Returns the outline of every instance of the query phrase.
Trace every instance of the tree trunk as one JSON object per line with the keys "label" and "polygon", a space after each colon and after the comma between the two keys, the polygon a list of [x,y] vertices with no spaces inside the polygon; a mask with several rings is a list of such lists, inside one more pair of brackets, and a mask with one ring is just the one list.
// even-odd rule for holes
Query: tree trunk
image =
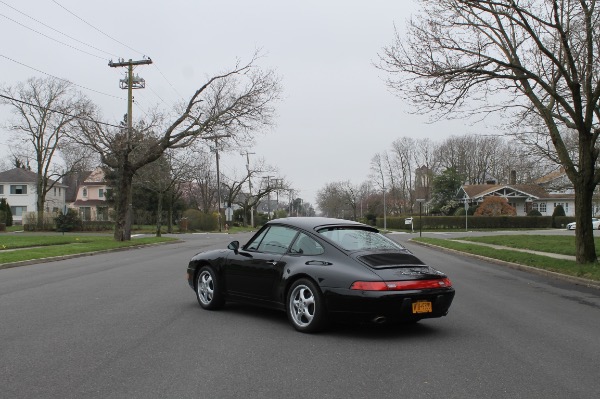
{"label": "tree trunk", "polygon": [[579,187],[576,184],[575,194],[576,224],[576,258],[578,263],[592,263],[597,261],[592,223],[593,212],[592,214],[592,202],[593,192],[584,187]]}
{"label": "tree trunk", "polygon": [[577,225],[576,232],[576,258],[578,263],[593,263],[597,262],[593,232],[592,220],[593,214],[593,195],[595,187],[594,182],[594,167],[596,158],[594,146],[590,139],[591,135],[580,132],[579,137],[579,172],[574,180],[576,220]]}
{"label": "tree trunk", "polygon": [[118,189],[115,202],[116,214],[114,237],[116,241],[131,241],[132,203],[132,184],[134,172],[126,165],[123,169],[118,184]]}
{"label": "tree trunk", "polygon": [[45,200],[43,179],[42,174],[42,170],[38,168],[38,174],[37,178],[36,187],[37,192],[36,194],[37,218],[36,222],[38,231],[44,229],[44,204]]}
{"label": "tree trunk", "polygon": [[[41,231],[44,227],[44,197],[38,193],[37,198],[37,229]],[[38,190],[40,189],[38,186]]]}
{"label": "tree trunk", "polygon": [[173,232],[173,208],[174,204],[173,197],[173,190],[169,191],[168,199],[167,220],[167,233],[172,234]]}
{"label": "tree trunk", "polygon": [[162,218],[163,200],[163,192],[158,192],[157,205],[157,216],[156,233],[156,237],[161,237]]}

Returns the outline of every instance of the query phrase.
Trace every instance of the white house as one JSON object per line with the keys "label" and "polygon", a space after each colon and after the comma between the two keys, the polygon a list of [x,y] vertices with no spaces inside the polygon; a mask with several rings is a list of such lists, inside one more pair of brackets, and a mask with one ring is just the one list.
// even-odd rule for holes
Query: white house
{"label": "white house", "polygon": [[509,185],[483,184],[481,185],[464,185],[458,190],[457,198],[471,205],[475,205],[482,202],[485,197],[494,196],[505,198],[511,206],[515,208],[517,212],[517,216],[525,216],[530,210],[537,210],[544,216],[552,216],[555,208],[560,204],[564,209],[566,216],[575,216],[575,195],[571,193],[548,193],[542,186],[535,184],[515,184]]}
{"label": "white house", "polygon": [[[37,174],[31,171],[19,168],[15,168],[4,172],[0,172],[0,198],[5,198],[10,206],[13,217],[13,223],[18,224],[23,224],[23,217],[29,213],[38,211],[37,206],[37,192],[36,188],[37,178]],[[44,206],[44,212],[56,212],[64,210],[65,202],[66,186],[53,180],[49,181],[50,190],[46,195]]]}

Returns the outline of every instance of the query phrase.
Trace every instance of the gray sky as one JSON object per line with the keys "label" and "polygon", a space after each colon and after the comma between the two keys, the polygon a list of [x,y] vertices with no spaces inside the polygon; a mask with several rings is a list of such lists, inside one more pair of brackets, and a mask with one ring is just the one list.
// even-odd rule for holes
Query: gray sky
{"label": "gray sky", "polygon": [[[168,109],[177,101],[187,98],[210,76],[233,66],[237,58],[248,61],[257,48],[266,55],[258,64],[263,67],[275,69],[282,79],[283,101],[278,104],[276,125],[272,130],[259,133],[252,153],[279,168],[279,175],[290,181],[304,200],[315,204],[315,193],[329,182],[350,180],[355,185],[367,180],[372,156],[386,150],[395,139],[404,136],[441,140],[449,136],[474,132],[474,128],[464,122],[451,121],[426,124],[426,118],[407,114],[408,107],[386,89],[382,73],[373,66],[382,47],[392,43],[395,23],[400,30],[417,6],[411,0],[330,0],[293,2],[282,0],[225,1],[189,0],[156,1],[0,0],[0,35],[4,38],[0,53],[0,84],[13,85],[30,77],[51,75],[71,81],[100,107],[107,122],[120,121],[126,111],[126,92],[117,86],[125,71],[121,68],[109,68],[109,59],[139,59],[146,54],[155,64],[136,68],[136,72],[146,80],[146,89],[135,91],[134,118],[158,104]],[[237,152],[222,155],[221,169],[224,176],[243,173],[245,159]],[[9,137],[5,130],[0,135],[0,157],[7,157]],[[0,113],[3,123],[8,114],[4,106]]]}

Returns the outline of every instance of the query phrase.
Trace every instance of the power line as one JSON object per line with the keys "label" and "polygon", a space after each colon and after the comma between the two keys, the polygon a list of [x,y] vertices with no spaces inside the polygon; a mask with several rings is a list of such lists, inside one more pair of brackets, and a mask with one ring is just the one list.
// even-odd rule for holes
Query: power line
{"label": "power line", "polygon": [[[128,45],[114,38],[98,28],[77,15],[59,3],[55,0],[52,0],[54,3],[81,21],[110,39],[131,50],[139,54],[145,55],[144,53],[131,47]],[[155,62],[154,65],[158,71],[165,81],[169,84],[172,89],[179,97],[185,101],[185,98],[179,93],[175,87],[167,78],[158,67]],[[166,104],[166,102],[157,94],[153,90],[153,92],[162,102]]]}
{"label": "power line", "polygon": [[111,94],[105,93],[77,84],[66,79],[61,78],[50,74],[43,71],[30,66],[15,60],[0,53],[0,57],[4,58],[10,61],[30,69],[54,78],[74,85],[75,86],[82,88],[86,90],[114,98],[122,100],[126,100],[124,98],[116,96]]}
{"label": "power line", "polygon": [[118,57],[118,55],[108,52],[93,46],[82,41],[78,39],[64,33],[48,25],[13,7],[5,2],[0,0],[0,4],[1,3],[17,12],[34,21],[68,38],[93,49],[111,56]]}
{"label": "power line", "polygon": [[52,0],[54,3],[66,11],[73,16],[89,26],[100,33],[112,40],[133,51],[139,54],[144,55],[144,53],[134,49],[131,47],[107,34],[98,28],[83,19],[56,1]]}
{"label": "power line", "polygon": [[154,65],[158,71],[169,85],[170,85],[173,90],[181,99],[185,101],[185,99],[177,90],[174,86],[166,77],[158,67],[155,63]]}
{"label": "power line", "polygon": [[21,100],[16,99],[12,97],[0,94],[0,97],[5,99],[23,104],[44,110],[57,113],[63,115],[71,117],[75,119],[92,122],[102,125],[119,128],[123,127],[103,122],[97,121],[93,119],[89,118],[81,117],[64,112],[56,110],[46,107],[34,104]]}
{"label": "power line", "polygon": [[91,56],[102,59],[106,59],[105,58],[78,48],[47,35],[27,26],[3,14],[0,14],[3,17],[14,23],[32,31],[38,34],[56,42]]}

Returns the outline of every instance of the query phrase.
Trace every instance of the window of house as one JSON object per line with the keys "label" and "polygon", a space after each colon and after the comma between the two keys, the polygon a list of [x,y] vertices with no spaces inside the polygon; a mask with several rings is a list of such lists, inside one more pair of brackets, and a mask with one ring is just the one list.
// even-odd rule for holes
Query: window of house
{"label": "window of house", "polygon": [[80,219],[83,221],[90,221],[91,219],[91,207],[80,207],[79,209]]}
{"label": "window of house", "polygon": [[57,189],[55,186],[53,189],[54,196],[58,195],[57,194]]}
{"label": "window of house", "polygon": [[539,204],[539,209],[540,213],[546,213],[547,211],[547,204],[544,202],[540,203]]}
{"label": "window of house", "polygon": [[27,212],[27,207],[25,206],[11,206],[10,208],[13,215],[14,216],[18,217],[22,217],[23,215],[23,214]]}
{"label": "window of house", "polygon": [[105,189],[101,188],[99,190],[99,198],[103,198],[104,196],[104,190]]}
{"label": "window of house", "polygon": [[538,203],[534,202],[532,205],[532,209],[534,210],[538,210],[539,211],[538,207]]}
{"label": "window of house", "polygon": [[83,197],[87,197],[88,195],[88,191],[86,187],[85,186],[82,190],[82,195]]}
{"label": "window of house", "polygon": [[4,186],[2,185],[0,185],[0,194],[4,194]]}
{"label": "window of house", "polygon": [[100,206],[96,208],[97,217],[96,215],[98,221],[107,221],[108,219],[108,207],[100,207]]}
{"label": "window of house", "polygon": [[27,185],[11,185],[10,188],[10,193],[12,194],[16,194],[20,195],[23,194],[27,194]]}

